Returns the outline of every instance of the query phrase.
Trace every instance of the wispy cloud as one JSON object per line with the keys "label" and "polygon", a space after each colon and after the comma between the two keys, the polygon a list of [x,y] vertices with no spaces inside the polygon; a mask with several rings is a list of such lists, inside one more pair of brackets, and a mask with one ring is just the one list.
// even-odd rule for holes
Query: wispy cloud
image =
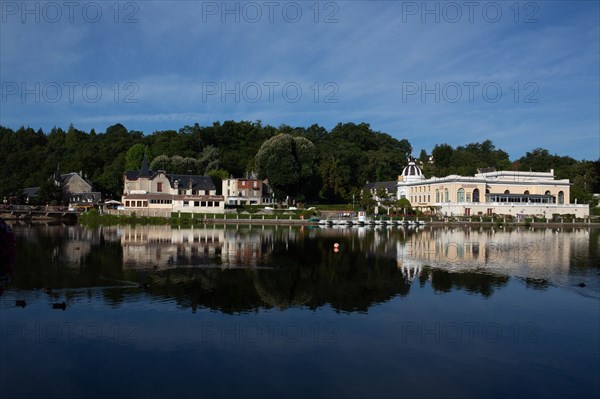
{"label": "wispy cloud", "polygon": [[[598,3],[538,2],[537,23],[526,24],[503,3],[503,17],[494,23],[485,20],[479,9],[470,23],[465,13],[458,23],[450,23],[443,13],[438,24],[430,15],[423,24],[421,15],[407,15],[402,2],[364,1],[319,3],[319,14],[315,14],[314,3],[297,3],[302,9],[302,17],[294,24],[282,14],[283,2],[270,19],[267,8],[256,22],[248,21],[248,15],[221,14],[224,2],[136,2],[137,10],[121,9],[117,23],[111,10],[105,8],[102,20],[92,24],[80,18],[71,23],[65,19],[55,23],[24,23],[12,16],[0,24],[0,76],[3,85],[0,123],[11,126],[31,125],[45,129],[74,122],[82,128],[101,128],[120,121],[130,128],[149,133],[196,122],[203,123],[229,119],[259,120],[275,125],[283,123],[306,126],[317,122],[327,128],[344,121],[367,122],[374,128],[411,141],[413,147],[430,149],[441,141],[456,145],[489,138],[515,158],[537,146],[580,158],[598,158],[598,145],[585,144],[599,133],[599,38]],[[58,102],[49,101],[43,88],[50,83],[74,82],[99,85],[103,95],[99,101],[92,101],[79,91],[71,102],[65,91]],[[302,87],[302,99],[290,102],[280,91],[288,83]],[[501,100],[494,102],[481,91],[486,84],[501,86]],[[41,84],[40,101],[35,101],[35,94],[21,95],[21,83],[30,89],[36,82]],[[452,102],[452,88],[457,85],[463,90],[460,99]],[[122,19],[133,10],[137,22],[125,24]],[[252,101],[256,84],[264,90],[257,101]],[[416,84],[420,91],[407,97],[407,87]],[[245,3],[228,2],[226,7],[243,9]],[[472,94],[464,84],[478,83]],[[274,93],[269,93],[268,84],[277,83]],[[220,91],[207,95],[207,88],[214,90],[216,84]],[[237,84],[247,93],[234,93]],[[15,82],[20,86],[17,93],[11,94]],[[324,102],[327,95],[338,102]],[[538,102],[524,102],[528,95]],[[230,93],[222,97],[222,87]],[[431,92],[422,96],[421,88]]]}

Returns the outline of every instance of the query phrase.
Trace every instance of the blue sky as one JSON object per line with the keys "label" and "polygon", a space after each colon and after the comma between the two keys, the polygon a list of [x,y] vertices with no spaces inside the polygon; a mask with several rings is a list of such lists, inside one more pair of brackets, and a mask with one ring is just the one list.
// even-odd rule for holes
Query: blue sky
{"label": "blue sky", "polygon": [[150,134],[154,131],[227,120],[261,120],[263,124],[305,126],[316,123],[329,129],[341,122],[367,122],[372,128],[410,141],[416,152],[444,142],[456,146],[490,139],[514,159],[537,147],[584,160],[600,158],[600,13],[598,1],[569,1],[421,2],[382,1],[288,2],[113,1],[35,2],[0,2],[0,124],[13,128],[23,125],[48,130],[54,126],[102,130],[115,123]]}

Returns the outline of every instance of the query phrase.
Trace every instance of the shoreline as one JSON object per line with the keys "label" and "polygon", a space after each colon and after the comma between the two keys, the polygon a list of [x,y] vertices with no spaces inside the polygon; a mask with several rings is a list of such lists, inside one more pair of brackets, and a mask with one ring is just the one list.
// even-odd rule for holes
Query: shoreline
{"label": "shoreline", "polygon": [[[140,216],[105,214],[101,215],[92,215],[80,214],[77,218],[69,217],[52,217],[45,215],[22,217],[4,214],[0,215],[6,221],[28,224],[47,224],[71,222],[75,224],[90,225],[148,224],[153,225],[167,224],[175,226],[203,224],[238,225],[271,225],[304,226],[325,226],[314,220],[297,218],[289,215],[265,218],[261,215],[230,215],[233,217],[209,217],[205,214],[197,218],[186,216]],[[521,221],[517,222],[500,220],[496,221],[462,220],[432,220],[428,218],[422,217],[407,220],[413,222],[417,220],[423,223],[418,226],[433,226],[438,227],[447,226],[510,227],[557,228],[585,228],[600,229],[600,221],[564,221],[560,222],[554,221]],[[368,224],[336,225],[326,225],[330,227],[349,227],[353,226],[372,227],[381,227],[381,224]],[[386,227],[411,227],[415,225],[400,222],[398,223],[382,225]]]}
{"label": "shoreline", "polygon": [[[321,224],[317,221],[304,219],[284,218],[271,219],[253,218],[186,218],[174,217],[170,218],[162,217],[139,217],[135,218],[127,217],[118,217],[118,220],[114,220],[114,216],[107,215],[95,217],[91,224],[104,224],[102,220],[97,220],[107,216],[113,219],[111,224],[169,224],[175,226],[183,226],[200,224],[209,225],[266,225],[332,227],[342,226],[344,228],[357,226],[362,227],[410,227],[417,226],[421,227],[428,226],[440,227],[445,226],[452,226],[456,227],[463,226],[494,227],[522,227],[545,228],[587,228],[600,229],[600,222],[583,221],[571,222],[553,222],[555,221],[541,222],[477,221],[453,221],[418,219],[424,223],[419,225],[404,223],[399,223],[380,225],[382,224],[371,224],[367,223],[360,225],[356,224],[348,225],[325,225]],[[78,220],[77,224],[89,224],[84,221]]]}

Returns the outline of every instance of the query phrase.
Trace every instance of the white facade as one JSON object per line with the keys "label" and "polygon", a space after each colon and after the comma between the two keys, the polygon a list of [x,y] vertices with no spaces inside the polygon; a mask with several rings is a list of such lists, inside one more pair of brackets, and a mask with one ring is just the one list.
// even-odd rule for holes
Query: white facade
{"label": "white facade", "polygon": [[252,178],[248,179],[240,178],[231,178],[222,180],[222,191],[226,205],[261,205],[272,204],[274,200],[267,182]]}
{"label": "white facade", "polygon": [[124,177],[124,189],[121,202],[123,203],[126,210],[161,211],[196,213],[224,213],[224,197],[216,194],[216,190],[209,176],[167,174],[163,171],[148,171],[146,158],[140,171],[127,171]]}
{"label": "white facade", "polygon": [[407,198],[413,206],[424,210],[428,209],[446,216],[462,215],[471,216],[496,214],[517,216],[534,215],[550,217],[554,214],[573,214],[577,217],[589,217],[589,205],[570,204],[570,184],[568,179],[556,180],[553,171],[546,172],[498,171],[478,173],[473,176],[452,175],[440,178],[434,177],[427,179],[415,162],[411,160],[398,179],[397,199]]}

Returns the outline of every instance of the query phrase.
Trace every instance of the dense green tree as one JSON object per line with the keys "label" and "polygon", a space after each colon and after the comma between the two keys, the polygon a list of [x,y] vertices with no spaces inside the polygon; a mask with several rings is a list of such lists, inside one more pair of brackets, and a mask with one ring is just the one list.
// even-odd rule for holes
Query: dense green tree
{"label": "dense green tree", "polygon": [[339,159],[332,156],[322,162],[319,168],[319,172],[322,180],[322,185],[320,193],[320,197],[326,199],[331,202],[341,203],[347,200],[347,194],[341,170],[340,171]]}
{"label": "dense green tree", "polygon": [[426,176],[443,176],[451,174],[456,174],[466,176],[475,174],[479,168],[493,167],[497,170],[506,170],[510,169],[511,165],[508,154],[505,151],[496,149],[491,140],[486,140],[481,143],[472,143],[465,146],[460,146],[454,148],[448,144],[442,144],[436,145],[432,151],[432,155],[434,159],[434,165],[427,165],[424,169]]}
{"label": "dense green tree", "polygon": [[420,163],[425,164],[429,161],[427,153],[425,149],[421,149],[418,160],[419,160]]}
{"label": "dense green tree", "polygon": [[436,166],[439,170],[443,170],[449,167],[454,149],[451,145],[445,143],[443,144],[439,144],[434,147],[432,151],[432,155]]}
{"label": "dense green tree", "polygon": [[367,190],[365,189],[361,191],[359,204],[360,208],[370,214],[374,212],[374,208],[377,204],[377,202],[373,199],[371,193]]}
{"label": "dense green tree", "polygon": [[214,169],[209,171],[205,174],[207,175],[211,178],[216,188],[216,191],[217,195],[222,195],[222,181],[229,178],[229,174],[226,170],[222,169]]}
{"label": "dense green tree", "polygon": [[[332,158],[336,159],[335,171],[336,175],[334,181],[341,179],[341,183],[335,183],[340,187],[334,191],[329,189],[322,191],[322,200],[326,202],[339,202],[339,192],[349,193],[354,189],[360,190],[367,181],[378,181],[395,180],[398,174],[407,163],[407,159],[413,148],[407,140],[397,140],[384,133],[373,131],[368,124],[340,123],[333,128],[330,134],[325,134],[316,127],[312,125],[310,134],[318,139],[317,145],[320,157],[320,174],[324,183],[331,180],[323,173],[332,168],[328,164]],[[347,197],[346,202],[351,198]]]}
{"label": "dense green tree", "polygon": [[403,214],[410,213],[411,209],[412,211],[412,206],[410,202],[407,198],[402,198],[396,201],[396,207],[400,209]]}
{"label": "dense green tree", "polygon": [[[329,203],[349,203],[354,195],[357,200],[366,181],[394,181],[412,153],[412,147],[406,139],[396,139],[386,133],[375,131],[366,123],[339,123],[330,131],[316,124],[306,128],[283,125],[276,127],[265,125],[260,121],[225,121],[206,126],[196,124],[176,130],[160,131],[145,135],[141,132],[129,130],[121,124],[110,125],[104,132],[93,130],[87,133],[71,124],[66,131],[57,126],[46,132],[25,127],[14,130],[0,126],[0,196],[16,196],[26,187],[42,186],[58,167],[62,173],[81,171],[91,179],[96,189],[107,195],[118,196],[122,189],[123,171],[129,169],[138,170],[141,163],[142,147],[146,149],[151,169],[185,174],[192,173],[211,175],[210,170],[223,170],[234,176],[240,177],[259,168],[256,156],[264,142],[282,133],[294,138],[294,145],[300,152],[284,151],[289,157],[277,167],[281,178],[287,168],[298,175],[298,179],[289,181],[287,190],[298,199],[308,198]],[[434,164],[427,163],[424,157],[427,153],[422,149],[420,156],[426,176],[456,174],[469,175],[484,167],[494,167],[498,170],[547,171],[553,169],[557,178],[571,180],[571,199],[580,203],[595,203],[592,193],[600,191],[600,161],[579,161],[567,156],[553,155],[543,148],[536,148],[511,163],[506,152],[496,148],[489,139],[479,143],[472,143],[454,148],[448,144],[438,144],[432,150]],[[304,146],[302,140],[307,140],[313,144]],[[304,155],[314,166],[308,167]],[[151,154],[160,155],[153,159]]]}
{"label": "dense green tree", "polygon": [[148,146],[138,143],[132,146],[127,152],[125,158],[125,170],[140,170],[144,156],[145,154],[148,159],[152,159]]}
{"label": "dense green tree", "polygon": [[52,178],[47,178],[40,187],[40,189],[37,194],[37,197],[34,202],[36,202],[41,205],[59,205],[63,204],[63,192],[60,186],[56,184],[55,180]]}
{"label": "dense green tree", "polygon": [[277,199],[282,199],[288,196],[303,201],[308,193],[307,188],[315,173],[317,152],[313,143],[302,137],[296,137],[282,133],[266,141],[260,148],[256,156],[255,163],[259,178],[268,179]]}
{"label": "dense green tree", "polygon": [[168,171],[172,169],[171,159],[169,156],[165,155],[160,155],[153,159],[149,166],[151,170],[157,171],[159,170]]}
{"label": "dense green tree", "polygon": [[201,174],[206,174],[210,171],[219,169],[220,165],[220,157],[219,150],[214,146],[210,145],[206,146],[200,155],[199,162],[199,169]]}

